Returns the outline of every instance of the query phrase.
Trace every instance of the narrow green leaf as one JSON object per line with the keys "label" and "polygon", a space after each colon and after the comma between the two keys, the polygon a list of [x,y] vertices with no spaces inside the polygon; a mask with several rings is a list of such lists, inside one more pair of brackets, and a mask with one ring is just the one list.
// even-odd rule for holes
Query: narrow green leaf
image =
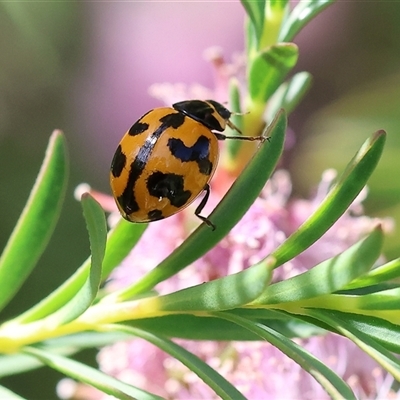
{"label": "narrow green leaf", "polygon": [[286,337],[275,331],[267,326],[254,322],[230,313],[217,312],[219,313],[214,313],[217,317],[224,318],[240,325],[252,332],[256,334],[276,347],[299,365],[312,376],[316,379],[331,397],[333,399],[355,399],[354,394],[345,382],[324,364],[300,346],[290,340]]}
{"label": "narrow green leaf", "polygon": [[400,361],[392,354],[381,345],[369,337],[346,322],[346,320],[339,318],[331,313],[325,311],[313,309],[306,310],[306,314],[320,320],[333,327],[343,335],[350,339],[352,341],[366,353],[372,357],[376,361],[397,380],[400,381]]}
{"label": "narrow green leaf", "polygon": [[294,110],[307,92],[311,85],[312,77],[308,72],[299,72],[292,77],[289,81],[282,83],[275,93],[273,95],[268,103],[266,120],[270,122],[278,110],[282,108],[289,114]]}
{"label": "narrow green leaf", "polygon": [[[242,113],[241,104],[240,83],[236,78],[232,78],[229,83],[229,98],[230,110],[232,113],[231,120],[237,128],[238,127],[243,132],[243,119],[241,113]],[[229,141],[225,143],[228,147],[233,141]],[[238,132],[230,130],[233,132],[229,134],[235,134]]]}
{"label": "narrow green leaf", "polygon": [[[232,112],[231,120],[234,125],[242,132],[244,131],[244,127],[241,105],[240,89],[238,80],[234,78],[229,81],[229,87],[230,109]],[[225,149],[228,153],[230,158],[234,160],[242,146],[243,142],[236,140],[225,141]],[[240,134],[234,130],[230,129],[231,132],[230,135],[235,135]]]}
{"label": "narrow green leaf", "polygon": [[378,163],[384,147],[386,136],[385,131],[379,131],[364,143],[364,144],[350,163],[337,184],[331,190],[315,212],[280,246],[271,254],[277,261],[276,267],[292,259],[309,247],[321,237],[339,218],[347,209],[363,188]]}
{"label": "narrow green leaf", "polygon": [[389,262],[370,271],[366,274],[356,279],[348,284],[344,289],[348,290],[351,289],[356,289],[370,286],[396,279],[400,277],[400,258],[398,258]]}
{"label": "narrow green leaf", "polygon": [[[169,337],[196,340],[237,341],[260,340],[258,336],[240,326],[225,320],[213,317],[205,316],[197,316],[193,314],[171,314],[160,317],[141,319],[137,319],[124,323],[133,327],[152,332],[157,335],[161,335]],[[306,322],[298,320],[291,315],[277,312],[275,310],[255,309],[237,309],[229,311],[262,324],[264,324],[288,337],[305,338],[315,335],[325,333],[325,331]]]}
{"label": "narrow green leaf", "polygon": [[46,322],[50,325],[55,327],[72,321],[78,317],[90,307],[96,297],[101,282],[102,272],[102,264],[105,252],[107,232],[107,227],[104,212],[98,202],[86,192],[82,197],[81,202],[89,235],[91,251],[91,263],[89,275],[77,293],[71,300],[58,310],[46,318]]}
{"label": "narrow green leaf", "polygon": [[109,395],[114,396],[121,400],[130,400],[138,398],[145,400],[162,400],[162,398],[120,381],[98,370],[68,358],[48,352],[38,348],[30,347],[23,348],[23,353],[34,357],[50,367],[59,371],[72,378],[92,386]]}
{"label": "narrow green leaf", "polygon": [[14,354],[10,355],[4,355],[0,356],[0,377],[12,376],[21,373],[31,370],[36,369],[43,366],[41,362],[28,356],[20,354]]}
{"label": "narrow green leaf", "polygon": [[92,300],[96,296],[101,278],[101,268],[105,253],[107,237],[107,226],[104,212],[100,205],[89,193],[84,193],[81,199],[81,204],[82,206],[87,228],[89,235],[91,254],[91,268],[97,270],[97,274],[93,276],[95,283],[92,290],[96,292]]}
{"label": "narrow green leaf", "polygon": [[51,136],[44,160],[37,178],[24,209],[18,221],[0,258],[0,310],[8,303],[19,289],[35,266],[49,241],[59,216],[65,193],[68,173],[65,140],[61,131],[54,131]]}
{"label": "narrow green leaf", "polygon": [[260,146],[257,152],[217,207],[209,217],[216,227],[216,231],[211,231],[209,227],[204,224],[200,225],[174,252],[134,285],[121,293],[121,299],[128,298],[151,289],[157,284],[172,276],[200,257],[217,244],[233,227],[243,216],[259,194],[275,167],[282,152],[286,127],[286,116],[282,110],[276,117],[266,131],[265,135],[271,137],[269,141]]}
{"label": "narrow green leaf", "polygon": [[263,33],[264,20],[265,16],[265,0],[258,1],[244,0],[240,0],[246,12],[249,17],[251,23],[252,29],[251,29],[254,33],[255,38],[255,42],[258,43]]}
{"label": "narrow green leaf", "polygon": [[[357,296],[359,300],[358,303],[358,307],[363,310],[377,310],[375,311],[384,310],[395,310],[400,312],[400,287],[390,289],[378,291],[379,292]],[[400,313],[398,319],[400,322]],[[379,313],[376,314],[379,316]]]}
{"label": "narrow green leaf", "polygon": [[[88,276],[90,268],[90,257],[70,278],[52,293],[36,305],[13,320],[13,322],[26,323],[34,321],[47,316],[58,310],[74,297],[84,283]],[[120,264],[136,244],[147,227],[147,224],[133,224],[121,219],[112,231],[109,232],[103,264],[102,279],[106,279],[113,269]]]}
{"label": "narrow green leaf", "polygon": [[[163,311],[176,311],[180,312],[187,311],[215,311],[231,309],[247,304],[257,298],[264,290],[270,281],[271,277],[271,268],[265,263],[261,263],[235,274],[234,274],[172,293],[167,295],[157,297],[158,308]],[[150,297],[149,301],[153,301]]]}
{"label": "narrow green leaf", "polygon": [[391,323],[375,316],[367,316],[358,314],[341,312],[333,310],[329,310],[329,315],[339,318],[345,321],[350,326],[368,336],[373,340],[379,343],[389,351],[400,354],[400,343],[399,339],[400,335],[400,325]]}
{"label": "narrow green leaf", "polygon": [[295,302],[280,303],[278,307],[289,312],[293,312],[297,314],[302,314],[304,309],[315,308],[345,312],[381,318],[394,324],[400,324],[399,302],[400,288],[382,291],[371,294],[358,295],[346,294],[329,294],[307,299],[299,300]]}
{"label": "narrow green leaf", "polygon": [[128,340],[129,336],[118,332],[107,332],[87,331],[86,331],[75,334],[61,336],[41,342],[41,346],[54,353],[58,349],[67,348],[72,349],[75,351],[95,347],[102,347],[120,341]]}
{"label": "narrow green leaf", "polygon": [[371,234],[342,253],[334,257],[323,262],[309,270],[303,273],[288,279],[278,282],[267,287],[264,293],[253,304],[264,304],[268,305],[281,303],[298,301],[332,293],[340,290],[347,284],[370,269],[374,264],[380,255],[383,242],[383,234],[381,228],[376,228]]}
{"label": "narrow green leaf", "polygon": [[151,343],[172,356],[186,366],[197,375],[222,399],[232,399],[245,400],[245,397],[232,385],[216,371],[196,356],[173,342],[164,337],[155,335],[151,333],[122,325],[109,325],[105,327],[116,331],[117,330],[142,338]]}
{"label": "narrow green leaf", "polygon": [[288,73],[296,64],[298,57],[298,49],[296,45],[292,43],[281,43],[271,46],[258,53],[252,61],[249,70],[248,80],[249,84],[249,94],[253,103],[260,104],[265,104],[272,95],[278,88]]}
{"label": "narrow green leaf", "polygon": [[0,386],[0,398],[3,400],[24,400],[24,398],[20,396],[8,389],[3,386]]}
{"label": "narrow green leaf", "polygon": [[279,42],[288,42],[293,40],[293,39],[302,28],[308,24],[308,22],[336,0],[303,0],[298,2],[296,6],[292,11],[282,26],[278,39]]}
{"label": "narrow green leaf", "polygon": [[123,261],[136,245],[147,228],[149,224],[138,224],[129,222],[121,218],[117,225],[108,233],[106,251],[103,263],[103,280],[107,278],[113,270],[115,268],[120,265],[122,261]]}
{"label": "narrow green leaf", "polygon": [[[73,355],[83,349],[101,347],[112,344],[119,341],[127,340],[129,337],[123,333],[113,332],[84,332],[78,334],[59,337],[57,338],[48,340],[41,343],[41,348],[46,351],[65,356]],[[4,355],[0,356],[0,377],[10,376],[43,367],[43,363],[36,359],[24,354],[16,353],[17,354]]]}

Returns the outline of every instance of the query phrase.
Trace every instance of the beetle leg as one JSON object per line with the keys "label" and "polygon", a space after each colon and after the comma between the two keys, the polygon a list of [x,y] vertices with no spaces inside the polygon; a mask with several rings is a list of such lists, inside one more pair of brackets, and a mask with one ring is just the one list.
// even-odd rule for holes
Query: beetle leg
{"label": "beetle leg", "polygon": [[234,136],[228,136],[217,132],[213,132],[217,139],[222,141],[223,140],[229,139],[238,140],[254,141],[265,142],[267,139],[269,142],[270,138],[269,137],[263,136],[262,135],[258,136],[242,136],[238,135]]}
{"label": "beetle leg", "polygon": [[205,206],[208,200],[210,193],[210,188],[208,184],[206,184],[204,188],[205,194],[203,198],[198,206],[195,211],[195,215],[199,218],[205,223],[214,231],[216,228],[214,224],[206,217],[200,215],[201,212]]}

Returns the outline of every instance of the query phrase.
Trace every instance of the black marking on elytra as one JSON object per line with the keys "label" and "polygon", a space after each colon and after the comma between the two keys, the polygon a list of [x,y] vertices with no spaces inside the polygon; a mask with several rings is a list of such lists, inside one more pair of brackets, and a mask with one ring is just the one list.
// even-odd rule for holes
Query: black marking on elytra
{"label": "black marking on elytra", "polygon": [[184,144],[182,140],[175,138],[170,138],[168,141],[168,146],[172,155],[183,162],[195,161],[198,165],[200,172],[205,175],[210,175],[213,165],[209,159],[210,147],[210,141],[205,135],[201,135],[193,146],[188,147]]}
{"label": "black marking on elytra", "polygon": [[139,120],[134,123],[130,129],[129,128],[128,134],[132,136],[138,135],[144,132],[148,129],[149,125],[150,124],[141,122],[145,116],[152,112],[154,110],[150,110],[142,116]]}
{"label": "black marking on elytra", "polygon": [[133,194],[129,196],[124,192],[122,195],[117,197],[118,204],[119,204],[124,211],[126,215],[129,215],[135,212],[139,211],[139,206]]}
{"label": "black marking on elytra", "polygon": [[134,189],[137,181],[143,172],[147,164],[153,150],[159,138],[165,130],[171,127],[175,129],[183,124],[185,117],[183,114],[174,112],[166,115],[159,120],[161,123],[157,129],[150,135],[147,138],[139,150],[135,158],[131,164],[127,184],[122,194],[119,198],[118,201],[121,207],[128,215],[139,210],[139,207],[135,197]]}
{"label": "black marking on elytra", "polygon": [[148,219],[151,221],[155,221],[157,220],[164,219],[164,217],[161,210],[156,209],[151,211],[148,214]]}
{"label": "black marking on elytra", "polygon": [[126,164],[126,155],[122,152],[122,148],[121,145],[119,145],[114,155],[111,165],[111,171],[112,175],[116,178],[120,176]]}
{"label": "black marking on elytra", "polygon": [[147,187],[150,194],[158,198],[167,198],[173,206],[177,207],[181,207],[187,203],[192,194],[189,190],[184,190],[184,180],[183,176],[171,173],[165,173],[157,171],[150,175],[147,181]]}
{"label": "black marking on elytra", "polygon": [[143,123],[139,120],[129,129],[128,133],[131,137],[132,136],[138,135],[144,132],[149,128],[149,124],[147,123]]}
{"label": "black marking on elytra", "polygon": [[[223,131],[224,129],[220,124],[218,120],[214,115],[216,111],[220,114],[222,118],[229,119],[232,113],[220,104],[214,101],[210,100],[205,101],[195,100],[191,100],[189,101],[184,101],[173,104],[172,107],[177,110],[185,114],[191,118],[201,123],[210,129],[210,130]],[[213,105],[215,109],[208,104],[207,102]]]}
{"label": "black marking on elytra", "polygon": [[176,129],[178,128],[183,124],[186,116],[180,113],[172,113],[160,118],[160,122],[167,127],[173,127],[171,128]]}

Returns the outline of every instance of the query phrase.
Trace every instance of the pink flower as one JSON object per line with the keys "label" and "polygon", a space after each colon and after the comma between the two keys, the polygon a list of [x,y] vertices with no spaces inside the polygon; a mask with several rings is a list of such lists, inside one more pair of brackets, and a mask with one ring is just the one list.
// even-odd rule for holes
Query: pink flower
{"label": "pink flower", "polygon": [[[186,269],[157,287],[160,293],[166,293],[237,272],[259,261],[272,251],[309,216],[325,196],[336,175],[331,171],[325,172],[314,199],[291,199],[291,182],[287,171],[278,170],[267,184],[259,197],[242,219],[218,245],[204,256]],[[198,342],[178,340],[180,344],[197,355],[221,373],[249,399],[273,399],[280,398],[325,399],[329,398],[317,382],[295,363],[267,342]],[[98,358],[101,369],[110,374],[167,398],[180,399],[212,399],[217,397],[200,379],[176,360],[141,340],[134,340],[128,343],[119,343],[101,350]],[[387,395],[390,390],[391,378],[371,359],[348,340],[333,334],[299,341],[302,345],[348,381],[357,395],[363,398],[374,398]],[[132,253],[113,274],[111,284],[115,288],[122,287],[136,280],[172,252],[187,234],[182,219],[194,219],[193,207],[164,221],[152,223]],[[372,229],[378,221],[361,215],[364,195],[360,195],[351,207],[326,235],[301,255],[277,270],[274,279],[284,279],[297,274],[346,249]],[[211,210],[218,200],[219,195],[212,192],[208,206]],[[154,247],[155,237],[160,246]],[[390,228],[390,221],[384,221]]]}
{"label": "pink flower", "polygon": [[[269,343],[261,342],[235,342],[229,343],[205,342],[199,347],[198,343],[181,341],[181,344],[207,361],[209,365],[218,370],[240,391],[250,400],[283,399],[321,400],[330,398],[320,385],[304,370]],[[361,356],[360,350],[353,344],[345,338],[333,334],[297,341],[315,355],[324,361],[328,367],[336,371],[347,380],[358,398],[387,398],[393,378],[384,374],[372,359]],[[184,373],[185,369],[177,360],[167,364],[171,370],[170,375],[180,377],[181,381],[171,377],[166,386],[173,390],[168,392],[169,398],[180,399],[219,399],[211,389],[207,388],[193,373]]]}

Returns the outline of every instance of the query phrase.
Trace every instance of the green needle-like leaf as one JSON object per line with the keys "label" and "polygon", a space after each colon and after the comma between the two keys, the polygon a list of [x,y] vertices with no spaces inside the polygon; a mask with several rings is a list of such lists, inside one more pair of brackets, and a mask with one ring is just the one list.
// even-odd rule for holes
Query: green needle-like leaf
{"label": "green needle-like leaf", "polygon": [[86,192],[82,197],[81,201],[89,235],[91,251],[91,265],[89,274],[83,285],[74,297],[60,309],[46,319],[46,323],[57,326],[67,323],[75,319],[88,309],[95,299],[101,282],[102,272],[102,264],[105,252],[107,229],[104,212],[99,204]]}
{"label": "green needle-like leaf", "polygon": [[269,342],[280,350],[290,358],[297,363],[306,371],[315,378],[333,399],[356,399],[353,393],[346,383],[323,363],[306,351],[300,346],[290,340],[286,337],[275,331],[267,326],[254,322],[230,313],[224,313],[220,312],[213,314],[221,318],[224,318],[240,325]]}
{"label": "green needle-like leaf", "polygon": [[280,246],[271,254],[277,260],[276,267],[292,259],[309,247],[323,235],[339,218],[347,209],[363,188],[378,163],[384,147],[386,136],[385,131],[379,131],[364,143],[364,144],[350,163],[337,184],[331,190],[315,212]]}
{"label": "green needle-like leaf", "polygon": [[174,252],[133,286],[126,289],[119,298],[125,299],[152,289],[155,285],[172,276],[203,255],[220,241],[242,217],[257,197],[274,169],[283,149],[284,138],[286,129],[286,116],[284,112],[280,112],[268,128],[265,136],[270,136],[270,140],[262,145],[220,203],[208,218],[216,225],[215,231],[211,231],[209,227],[203,224],[190,235]]}
{"label": "green needle-like leaf", "polygon": [[311,85],[312,78],[310,74],[306,72],[299,72],[293,76],[290,80],[281,84],[281,85],[273,95],[268,103],[266,120],[270,122],[279,109],[284,108],[288,115],[293,111],[303,98]]}
{"label": "green needle-like leaf", "polygon": [[360,315],[362,314],[347,313],[333,310],[329,310],[329,315],[345,321],[350,326],[368,336],[373,340],[379,343],[389,351],[400,354],[400,343],[399,339],[400,335],[400,324],[393,324],[383,319],[372,316]]}
{"label": "green needle-like leaf", "polygon": [[376,228],[369,236],[352,246],[347,250],[340,254],[330,259],[323,262],[309,270],[303,273],[293,277],[268,286],[262,296],[253,303],[254,305],[263,304],[268,305],[289,302],[298,301],[332,293],[341,289],[351,281],[367,271],[371,268],[380,255],[383,242],[383,234],[380,228]]}
{"label": "green needle-like leaf", "polygon": [[[127,322],[130,326],[152,332],[155,334],[169,337],[196,340],[237,341],[260,340],[258,336],[238,325],[225,320],[213,317],[201,315],[189,314],[170,314],[165,316],[159,317],[132,320]],[[325,330],[298,319],[287,313],[264,309],[245,309],[241,308],[228,311],[252,320],[255,322],[262,323],[283,334],[287,337],[306,338],[315,335],[325,333]]]}
{"label": "green needle-like leaf", "polygon": [[44,160],[36,181],[24,209],[0,258],[0,310],[8,303],[19,289],[35,266],[46,247],[51,236],[59,216],[65,193],[68,173],[66,148],[63,134],[59,131],[54,131],[50,139]]}
{"label": "green needle-like leaf", "polygon": [[381,345],[369,337],[346,322],[346,320],[338,317],[326,311],[313,309],[308,309],[306,314],[320,320],[329,325],[351,340],[365,352],[371,356],[376,361],[397,380],[400,381],[400,361],[392,354]]}
{"label": "green needle-like leaf", "polygon": [[164,337],[155,335],[151,333],[137,329],[121,325],[109,325],[108,327],[113,330],[118,330],[142,338],[151,343],[172,356],[186,366],[197,375],[222,399],[230,399],[245,400],[245,397],[232,385],[227,381],[216,371],[196,356],[173,342]]}
{"label": "green needle-like leaf", "polygon": [[[102,347],[112,344],[118,341],[123,341],[129,338],[127,335],[117,332],[85,332],[79,334],[64,336],[46,341],[41,343],[41,348],[46,351],[65,356],[71,356],[79,351],[83,349]],[[14,353],[0,356],[0,377],[10,376],[42,367],[44,365],[40,361],[27,355],[19,353]]]}
{"label": "green needle-like leaf", "polygon": [[[167,295],[161,296],[157,298],[158,307],[163,311],[176,311],[180,312],[185,311],[215,311],[231,309],[247,304],[255,299],[262,293],[269,282],[271,277],[271,270],[266,263],[261,263],[241,272],[175,292]],[[147,300],[152,301],[152,299]]]}
{"label": "green needle-like leaf", "polygon": [[339,311],[381,318],[391,323],[400,325],[399,301],[400,293],[400,288],[395,288],[390,290],[378,291],[376,293],[360,295],[348,294],[329,294],[293,302],[281,303],[274,307],[298,314],[303,314],[305,309],[312,308],[316,308]]}
{"label": "green needle-like leaf", "polygon": [[30,347],[23,348],[23,353],[35,357],[45,364],[59,371],[72,378],[92,386],[104,392],[121,400],[143,399],[144,400],[162,400],[162,398],[153,394],[144,391],[131,385],[122,382],[98,370],[68,358],[48,352],[38,348]]}
{"label": "green needle-like leaf", "polygon": [[24,400],[24,398],[20,396],[8,389],[2,386],[0,386],[0,398],[4,400]]}
{"label": "green needle-like leaf", "polygon": [[120,265],[122,261],[123,261],[136,245],[147,228],[149,224],[138,224],[129,222],[121,218],[117,225],[109,232],[107,240],[106,252],[104,257],[103,266],[103,280],[107,278],[113,270],[115,268]]}
{"label": "green needle-like leaf", "polygon": [[258,1],[244,0],[240,0],[247,13],[249,17],[255,37],[255,43],[259,43],[260,40],[263,33],[263,29],[265,16],[265,0]]}
{"label": "green needle-like leaf", "polygon": [[[88,259],[68,280],[47,297],[29,310],[13,320],[13,322],[28,323],[44,317],[58,310],[74,297],[84,283],[88,276],[90,268],[90,259]],[[113,230],[109,231],[105,255],[104,257],[102,279],[104,280],[116,266],[118,266],[136,244],[147,227],[147,224],[133,224],[121,219]]]}
{"label": "green needle-like leaf", "polygon": [[358,289],[364,287],[370,286],[396,279],[400,277],[400,260],[399,258],[389,262],[370,271],[366,274],[349,283],[344,289],[348,290],[351,289]]}
{"label": "green needle-like leaf", "polygon": [[[242,132],[244,131],[244,127],[242,115],[240,91],[240,85],[237,79],[232,78],[229,83],[230,83],[229,87],[230,109],[232,112],[231,120],[234,125]],[[243,144],[240,140],[230,140],[225,142],[226,150],[230,157],[233,161],[237,155]],[[235,135],[239,133],[232,129],[231,129],[229,130],[231,131],[230,135]]]}
{"label": "green needle-like leaf", "polygon": [[[96,278],[96,282],[100,283],[101,277],[101,268],[105,253],[107,234],[107,226],[104,212],[99,203],[89,194],[85,193],[82,197],[81,202],[89,236],[91,253],[91,268],[98,271]],[[97,294],[98,286],[95,285],[94,289]]]}
{"label": "green needle-like leaf", "polygon": [[265,49],[256,56],[250,65],[248,80],[249,84],[249,94],[253,103],[260,104],[265,104],[272,95],[278,88],[287,74],[296,64],[298,57],[298,49],[296,45],[292,43],[279,43]]}
{"label": "green needle-like leaf", "polygon": [[[358,305],[360,309],[365,310],[376,310],[374,311],[387,310],[400,311],[400,287],[390,289],[377,291],[377,292],[358,296],[359,300]],[[398,314],[397,321],[400,321],[400,314]],[[377,317],[379,314],[377,311]]]}
{"label": "green needle-like leaf", "polygon": [[293,39],[302,28],[308,24],[308,22],[327,7],[335,1],[333,0],[303,0],[298,2],[296,6],[292,11],[282,27],[278,39],[279,42],[288,42],[293,40]]}

